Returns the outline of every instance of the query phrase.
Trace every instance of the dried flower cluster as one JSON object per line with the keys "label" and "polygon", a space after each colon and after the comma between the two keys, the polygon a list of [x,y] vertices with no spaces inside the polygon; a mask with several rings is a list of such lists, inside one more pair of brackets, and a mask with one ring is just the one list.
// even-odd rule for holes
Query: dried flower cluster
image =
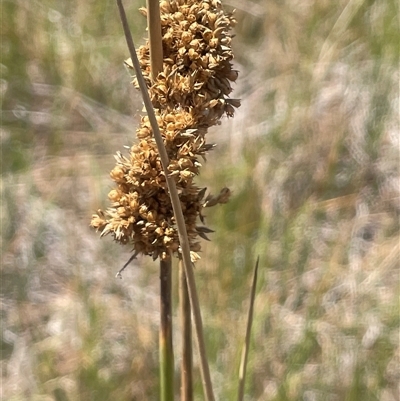
{"label": "dried flower cluster", "polygon": [[[209,127],[218,123],[223,114],[233,117],[234,107],[241,105],[237,99],[229,99],[231,84],[237,77],[237,72],[232,69],[231,37],[229,32],[235,21],[232,15],[224,12],[219,0],[173,0],[160,2],[163,49],[163,70],[153,83],[150,77],[150,59],[148,43],[137,50],[142,71],[146,81],[170,162],[168,169],[178,188],[193,259],[199,258],[196,252],[200,250],[199,236],[206,239],[210,229],[197,225],[198,217],[203,222],[201,211],[203,207],[226,202],[229,196],[229,189],[224,189],[218,197],[207,196],[204,200],[205,190],[199,188],[192,182],[201,167],[199,157],[205,160],[205,154],[214,147],[206,142],[205,135]],[[117,185],[108,195],[112,206],[104,212],[100,210],[92,216],[91,226],[101,231],[101,236],[111,233],[117,242],[133,244],[135,252],[167,259],[171,252],[178,252],[179,244],[171,202],[168,193],[166,181],[148,117],[144,116],[137,131],[138,143],[132,146],[128,157],[117,152],[116,165],[110,174]]]}

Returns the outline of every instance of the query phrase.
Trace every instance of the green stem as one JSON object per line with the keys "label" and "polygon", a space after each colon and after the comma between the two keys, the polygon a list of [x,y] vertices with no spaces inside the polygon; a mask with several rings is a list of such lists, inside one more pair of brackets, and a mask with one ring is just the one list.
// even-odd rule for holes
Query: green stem
{"label": "green stem", "polygon": [[181,401],[193,401],[193,362],[192,339],[191,314],[190,300],[188,292],[186,276],[182,261],[180,258],[179,263],[179,289],[180,311],[182,330],[182,351],[181,374]]}
{"label": "green stem", "polygon": [[160,401],[172,401],[174,398],[174,357],[172,337],[172,297],[171,262],[171,258],[160,261],[160,314],[161,318],[160,327],[159,345],[160,357]]}

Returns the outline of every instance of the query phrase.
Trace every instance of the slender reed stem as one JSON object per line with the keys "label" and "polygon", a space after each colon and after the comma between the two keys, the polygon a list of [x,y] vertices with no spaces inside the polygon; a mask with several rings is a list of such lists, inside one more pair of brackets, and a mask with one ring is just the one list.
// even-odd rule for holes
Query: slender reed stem
{"label": "slender reed stem", "polygon": [[154,82],[157,76],[163,69],[163,58],[162,39],[161,30],[160,9],[160,5],[159,0],[147,0],[147,18],[149,37],[150,62],[151,68],[151,78]]}
{"label": "slender reed stem", "polygon": [[[169,401],[174,399],[174,354],[172,338],[172,313],[171,270],[171,256],[168,260],[160,261],[160,317],[161,321],[159,339],[160,365],[160,396],[161,401]],[[147,18],[149,37],[149,47],[150,53],[151,75],[153,83],[157,76],[163,70],[163,59],[160,12],[159,0],[147,0]]]}
{"label": "slender reed stem", "polygon": [[161,318],[159,344],[160,348],[160,401],[170,401],[174,399],[174,358],[172,336],[172,295],[171,265],[172,267],[171,257],[167,260],[160,260],[160,314]]}
{"label": "slender reed stem", "polygon": [[187,284],[186,276],[182,261],[179,259],[179,289],[180,311],[182,330],[182,351],[181,374],[181,401],[193,401],[193,371],[192,338],[191,315],[191,310]]}
{"label": "slender reed stem", "polygon": [[259,261],[259,257],[258,256],[256,263],[254,271],[250,297],[250,304],[248,314],[245,342],[242,352],[242,354],[239,372],[239,380],[238,397],[238,401],[242,401],[244,396],[245,378],[246,377],[247,361],[248,357],[250,340],[251,330],[253,318],[254,304],[257,281]]}
{"label": "slender reed stem", "polygon": [[209,367],[206,354],[201,314],[195,282],[192,262],[191,260],[189,242],[184,218],[175,182],[169,175],[168,168],[169,160],[156,119],[154,111],[141,70],[124,9],[121,0],[116,0],[118,6],[125,35],[132,62],[137,76],[138,82],[142,95],[160,157],[167,183],[175,216],[184,265],[188,284],[189,294],[195,326],[196,336],[200,360],[200,369],[206,400],[211,401],[215,400],[213,392]]}

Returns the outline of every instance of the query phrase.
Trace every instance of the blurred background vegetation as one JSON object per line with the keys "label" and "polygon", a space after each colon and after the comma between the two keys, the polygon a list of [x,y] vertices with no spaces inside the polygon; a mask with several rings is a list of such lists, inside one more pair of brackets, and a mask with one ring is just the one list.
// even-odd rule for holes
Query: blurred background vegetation
{"label": "blurred background vegetation", "polygon": [[[396,401],[400,400],[399,211],[399,5],[397,0],[282,1],[226,0],[226,8],[237,8],[235,54],[240,76],[233,95],[243,100],[235,119],[226,120],[209,134],[209,141],[218,143],[197,181],[214,193],[226,185],[234,191],[230,203],[207,211],[208,225],[217,231],[205,245],[196,270],[214,386],[219,400],[235,400],[240,352],[243,341],[251,275],[256,256],[260,254],[260,272],[245,400],[276,401],[373,401]],[[1,7],[1,219],[1,388],[3,400],[73,401],[78,400],[157,400],[158,391],[158,265],[142,258],[128,268],[120,281],[113,276],[129,257],[131,250],[113,243],[110,238],[100,240],[88,226],[92,212],[107,205],[107,194],[112,186],[108,173],[114,164],[113,153],[132,143],[142,107],[139,94],[129,85],[130,78],[123,65],[127,52],[115,4],[111,1],[3,0]],[[137,46],[145,36],[145,21],[136,10],[145,3],[134,0],[125,4]],[[197,369],[196,400],[204,399]],[[179,345],[179,321],[175,319],[175,345]],[[180,369],[177,351],[176,372]]]}

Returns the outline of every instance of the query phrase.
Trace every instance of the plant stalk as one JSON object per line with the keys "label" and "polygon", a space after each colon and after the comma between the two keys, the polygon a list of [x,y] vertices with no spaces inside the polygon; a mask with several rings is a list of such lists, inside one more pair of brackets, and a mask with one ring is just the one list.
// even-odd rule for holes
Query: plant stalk
{"label": "plant stalk", "polygon": [[159,0],[147,0],[147,20],[148,26],[149,44],[150,56],[151,74],[151,78],[153,82],[155,81],[157,76],[163,69],[163,58],[162,39],[161,30],[160,9],[160,5]]}
{"label": "plant stalk", "polygon": [[174,357],[172,337],[172,279],[171,281],[172,273],[172,262],[170,257],[168,260],[160,260],[160,315],[161,319],[160,326],[159,346],[160,354],[160,401],[170,401],[174,399]]}
{"label": "plant stalk", "polygon": [[[174,354],[172,336],[172,293],[171,288],[172,278],[172,262],[170,256],[168,260],[160,261],[160,322],[159,345],[160,369],[160,397],[161,401],[171,401],[174,397]],[[163,69],[163,59],[160,12],[159,0],[147,0],[147,18],[149,38],[150,61],[151,67],[151,78],[154,83],[157,76]]]}
{"label": "plant stalk", "polygon": [[116,0],[118,6],[125,35],[132,62],[137,76],[138,82],[157,146],[171,199],[177,226],[184,265],[188,286],[190,299],[194,321],[200,361],[200,369],[205,396],[207,401],[215,401],[213,392],[209,367],[206,354],[201,314],[195,282],[192,262],[191,260],[189,242],[184,218],[175,182],[173,178],[169,176],[168,168],[169,160],[157,122],[155,114],[141,70],[124,9],[121,0]]}
{"label": "plant stalk", "polygon": [[182,330],[182,350],[181,373],[181,401],[193,401],[193,361],[192,338],[191,315],[191,309],[186,277],[185,271],[183,265],[182,260],[179,260],[179,290],[180,310],[180,314]]}

